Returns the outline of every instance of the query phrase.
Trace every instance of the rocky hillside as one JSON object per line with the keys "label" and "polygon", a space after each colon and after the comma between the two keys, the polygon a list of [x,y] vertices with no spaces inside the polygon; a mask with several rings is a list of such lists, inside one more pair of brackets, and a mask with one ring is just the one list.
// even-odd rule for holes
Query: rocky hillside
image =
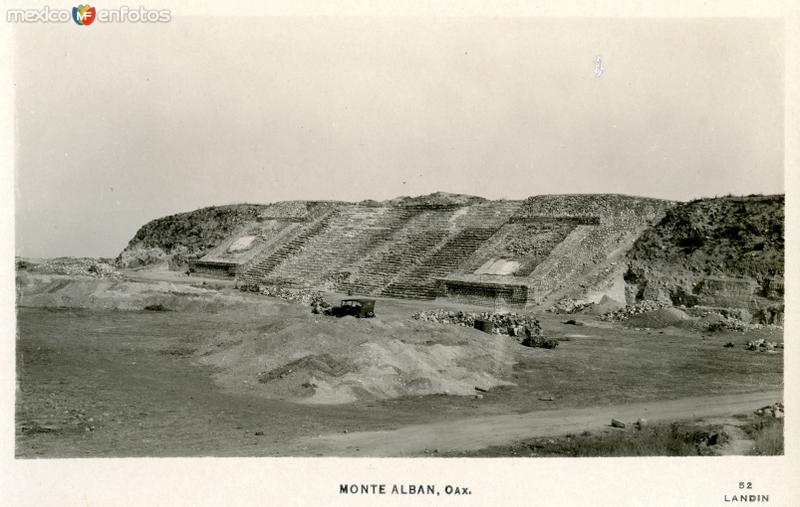
{"label": "rocky hillside", "polygon": [[621,195],[536,195],[523,201],[487,200],[476,196],[436,193],[425,196],[398,198],[381,202],[286,201],[267,205],[236,205],[207,208],[154,220],[141,228],[115,262],[121,267],[135,267],[167,261],[175,268],[194,258],[191,270],[210,276],[236,277],[244,286],[275,285],[322,288],[346,293],[427,299],[445,296],[486,304],[499,299],[517,304],[549,304],[564,297],[596,302],[607,296],[621,302],[654,301],[677,305],[747,309],[753,316],[782,313],[784,262],[784,195],[728,197],[682,203]]}
{"label": "rocky hillside", "polygon": [[174,265],[185,264],[185,259],[200,257],[227,237],[238,227],[245,223],[255,220],[263,210],[268,209],[267,205],[238,204],[236,205],[214,206],[199,209],[194,211],[167,216],[150,221],[139,229],[134,237],[116,259],[116,266],[132,268],[168,261]]}
{"label": "rocky hillside", "polygon": [[669,301],[675,304],[701,304],[750,307],[766,304],[761,298],[771,301],[782,301],[784,268],[784,195],[729,197],[697,200],[672,207],[656,226],[644,232],[627,254],[628,270],[625,278],[636,299],[649,299]]}

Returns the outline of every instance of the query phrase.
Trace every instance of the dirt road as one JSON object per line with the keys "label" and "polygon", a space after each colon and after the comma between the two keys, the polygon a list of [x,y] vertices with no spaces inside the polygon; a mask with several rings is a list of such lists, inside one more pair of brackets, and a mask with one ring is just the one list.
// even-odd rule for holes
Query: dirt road
{"label": "dirt road", "polygon": [[685,398],[673,400],[603,407],[542,411],[494,416],[469,418],[442,423],[412,425],[389,431],[374,431],[325,435],[301,441],[301,448],[334,456],[404,456],[421,454],[427,449],[442,452],[483,449],[490,446],[507,444],[532,437],[555,436],[601,429],[609,425],[611,417],[630,423],[641,417],[651,422],[726,416],[742,413],[748,413],[760,407],[782,399],[782,391],[767,391],[755,393]]}

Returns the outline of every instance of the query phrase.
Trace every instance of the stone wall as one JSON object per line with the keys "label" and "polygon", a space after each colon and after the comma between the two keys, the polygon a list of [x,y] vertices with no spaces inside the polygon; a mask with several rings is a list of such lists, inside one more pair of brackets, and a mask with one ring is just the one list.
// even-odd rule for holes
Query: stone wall
{"label": "stone wall", "polygon": [[495,228],[467,228],[453,235],[447,237],[423,262],[388,285],[380,294],[392,297],[427,299],[434,299],[437,293],[436,284],[436,279],[447,275],[451,273],[489,238],[495,233]]}
{"label": "stone wall", "polygon": [[524,285],[518,285],[486,282],[440,279],[437,283],[437,292],[440,297],[446,297],[455,301],[478,305],[496,307],[501,310],[507,308],[524,307],[528,301],[528,287]]}
{"label": "stone wall", "polygon": [[237,273],[237,264],[230,262],[195,260],[189,260],[188,263],[190,272],[205,276],[209,276],[221,278],[234,278]]}

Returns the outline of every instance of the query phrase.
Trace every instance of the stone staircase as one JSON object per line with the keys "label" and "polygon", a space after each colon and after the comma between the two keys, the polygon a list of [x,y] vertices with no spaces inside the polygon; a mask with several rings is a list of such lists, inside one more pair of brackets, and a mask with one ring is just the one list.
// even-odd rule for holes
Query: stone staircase
{"label": "stone staircase", "polygon": [[382,245],[370,252],[363,261],[354,266],[350,279],[339,284],[339,290],[351,292],[355,294],[380,294],[382,290],[409,270],[413,269],[447,238],[450,230],[448,220],[456,210],[426,210],[420,209]]}
{"label": "stone staircase", "polygon": [[244,269],[238,277],[243,283],[257,283],[273,277],[273,271],[282,263],[292,256],[302,251],[309,240],[324,231],[339,212],[335,207],[327,210],[300,229],[299,233],[266,256],[257,259],[249,266]]}
{"label": "stone staircase", "polygon": [[461,263],[467,259],[487,240],[496,232],[497,228],[467,228],[447,238],[420,264],[390,283],[381,291],[381,295],[399,298],[428,299],[436,299],[436,279],[448,275],[457,269]]}
{"label": "stone staircase", "polygon": [[325,282],[333,275],[350,272],[354,266],[372,251],[379,248],[389,241],[397,230],[401,230],[415,213],[401,208],[387,208],[356,206],[339,211],[338,215],[330,221],[324,233],[309,239],[303,251],[291,258],[276,268],[273,274],[279,278],[292,279],[302,279],[306,284],[317,285]]}

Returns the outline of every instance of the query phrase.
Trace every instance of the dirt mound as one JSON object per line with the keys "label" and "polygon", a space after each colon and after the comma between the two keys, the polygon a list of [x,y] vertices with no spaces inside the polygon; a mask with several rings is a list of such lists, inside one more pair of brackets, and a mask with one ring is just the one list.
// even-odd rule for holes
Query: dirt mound
{"label": "dirt mound", "polygon": [[690,317],[684,312],[678,308],[666,307],[660,309],[633,316],[626,321],[626,325],[630,327],[641,328],[648,328],[655,329],[678,325],[690,320]]}
{"label": "dirt mound", "polygon": [[[440,309],[421,311],[412,315],[413,319],[425,322],[431,322],[469,327],[475,327],[480,322],[484,325],[491,322],[491,333],[520,337],[530,334],[541,335],[541,327],[537,318],[527,314],[508,313],[474,312],[451,311]],[[488,331],[484,326],[483,330]]]}
{"label": "dirt mound", "polygon": [[618,311],[625,307],[625,304],[613,299],[606,295],[605,294],[598,303],[588,306],[582,313],[593,315],[601,315]]}
{"label": "dirt mound", "polygon": [[278,379],[282,379],[296,372],[301,371],[307,374],[327,375],[337,377],[341,376],[351,370],[348,364],[343,361],[338,361],[328,353],[318,354],[305,356],[297,360],[272,370],[259,374],[258,379],[260,383],[266,383]]}
{"label": "dirt mound", "polygon": [[361,399],[377,399],[440,393],[459,395],[474,395],[476,386],[486,389],[509,383],[501,379],[511,373],[514,348],[520,346],[506,337],[488,335],[473,329],[405,320],[357,319],[349,317],[333,319],[311,315],[299,315],[293,317],[277,318],[268,326],[253,332],[234,333],[214,337],[201,352],[201,361],[217,368],[215,379],[224,388],[235,391],[247,386],[254,393],[269,398],[287,399],[300,402],[330,404],[351,402]]}

